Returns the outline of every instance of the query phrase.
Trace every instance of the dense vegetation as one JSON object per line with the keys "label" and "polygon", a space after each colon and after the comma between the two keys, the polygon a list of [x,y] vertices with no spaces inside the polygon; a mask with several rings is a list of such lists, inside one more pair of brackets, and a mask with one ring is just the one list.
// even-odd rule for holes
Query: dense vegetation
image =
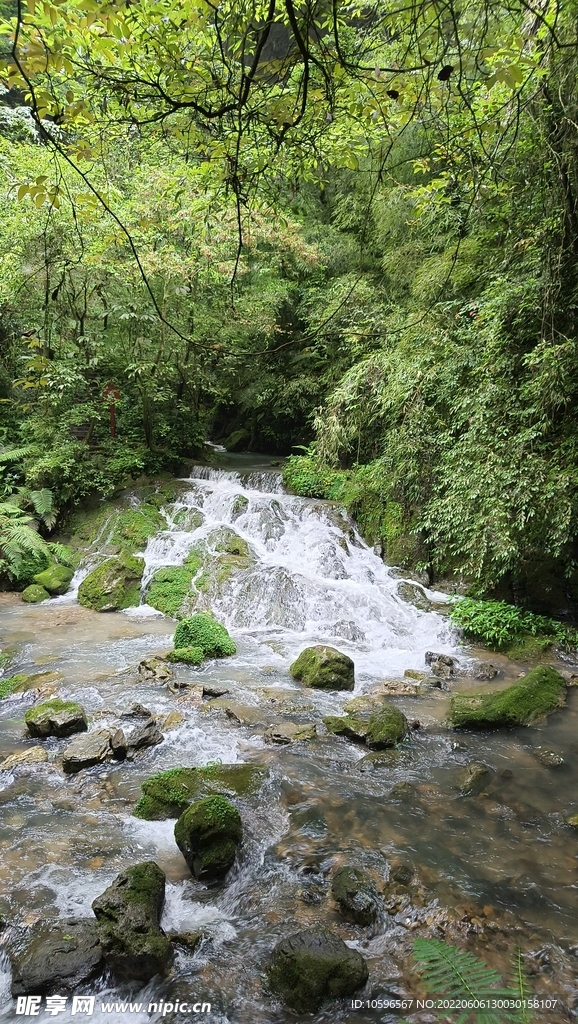
{"label": "dense vegetation", "polygon": [[359,6],[345,3],[233,0],[214,8],[203,0],[29,2],[17,11],[4,2],[0,163],[1,444],[3,569],[15,578],[26,529],[44,531],[31,495],[52,493],[50,510],[62,517],[87,494],[109,495],[130,476],[177,468],[184,458],[198,455],[206,436],[242,448],[285,454],[306,446],[286,467],[286,481],[297,492],[342,500],[392,560],[440,574],[463,573],[477,592],[572,608],[577,526],[576,332],[578,241],[576,3],[529,2]]}

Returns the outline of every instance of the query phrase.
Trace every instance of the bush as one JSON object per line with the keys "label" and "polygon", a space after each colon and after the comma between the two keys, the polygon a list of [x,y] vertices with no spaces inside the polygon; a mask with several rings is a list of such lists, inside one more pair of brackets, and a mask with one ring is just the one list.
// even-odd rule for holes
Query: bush
{"label": "bush", "polygon": [[512,644],[522,642],[530,638],[536,638],[543,649],[555,642],[568,649],[578,645],[578,631],[556,620],[527,611],[502,601],[478,600],[471,598],[462,598],[456,601],[450,614],[451,621],[461,628],[466,638],[483,643],[497,650],[504,648]]}
{"label": "bush", "polygon": [[205,657],[222,657],[236,654],[236,646],[225,627],[210,616],[203,613],[199,613],[191,617],[182,619],[174,633],[174,644],[175,650],[182,648],[201,648]]}

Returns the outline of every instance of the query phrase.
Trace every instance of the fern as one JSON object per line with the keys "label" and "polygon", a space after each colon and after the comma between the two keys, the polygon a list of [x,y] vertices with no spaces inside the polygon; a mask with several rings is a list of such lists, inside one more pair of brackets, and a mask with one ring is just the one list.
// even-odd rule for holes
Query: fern
{"label": "fern", "polygon": [[[455,1024],[473,1021],[477,1024],[501,1024],[520,1020],[515,1010],[495,1008],[490,1005],[495,1001],[520,999],[518,992],[504,988],[499,973],[472,954],[434,939],[417,938],[413,946],[415,960],[422,969],[429,996],[467,1005],[455,1007],[459,1012],[455,1019]],[[447,1018],[447,1007],[439,1016]]]}

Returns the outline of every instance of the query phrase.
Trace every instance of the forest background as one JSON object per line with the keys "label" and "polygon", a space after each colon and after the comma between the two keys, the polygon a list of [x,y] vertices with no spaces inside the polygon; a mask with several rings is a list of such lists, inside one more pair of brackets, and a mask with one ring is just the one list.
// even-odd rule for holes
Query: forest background
{"label": "forest background", "polygon": [[[81,500],[108,496],[142,473],[174,472],[210,438],[234,449],[289,455],[284,480],[297,493],[342,501],[392,563],[426,572],[430,583],[448,575],[466,579],[472,593],[497,595],[538,610],[575,615],[578,595],[577,353],[578,249],[578,4],[481,0],[364,4],[326,0],[224,0],[143,0],[9,3],[1,4],[0,187],[0,556],[6,586],[21,588],[30,581],[35,552]],[[111,438],[110,405],[115,407],[116,435]]]}

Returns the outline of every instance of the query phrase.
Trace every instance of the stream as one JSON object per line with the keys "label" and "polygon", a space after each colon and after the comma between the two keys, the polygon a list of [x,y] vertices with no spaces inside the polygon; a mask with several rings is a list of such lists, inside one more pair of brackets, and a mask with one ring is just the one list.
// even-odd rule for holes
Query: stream
{"label": "stream", "polygon": [[[211,1012],[201,1017],[165,1016],[164,1020],[202,1019],[220,1024],[257,1024],[432,1021],[431,1011],[409,1014],[365,1006],[353,1011],[350,999],[328,1003],[315,1015],[294,1014],[267,990],[265,969],[273,947],[284,936],[322,922],[365,955],[370,978],[359,1000],[386,1000],[417,992],[407,965],[416,934],[463,944],[507,975],[516,947],[521,948],[533,992],[558,1004],[536,1018],[566,1022],[578,1014],[578,837],[563,819],[578,810],[578,690],[569,688],[566,707],[534,727],[473,735],[444,727],[450,691],[443,688],[389,699],[421,726],[374,771],[360,764],[368,749],[327,733],[321,718],[342,712],[344,702],[387,679],[400,679],[406,669],[424,670],[427,650],[454,655],[464,674],[450,684],[451,689],[484,689],[467,673],[476,659],[490,660],[502,669],[497,684],[509,683],[528,667],[462,646],[444,614],[416,609],[396,593],[400,578],[361,539],[344,513],[329,503],[287,495],[268,459],[228,455],[224,469],[194,468],[176,504],[166,513],[169,527],[147,542],[142,606],[122,612],[96,613],[77,604],[80,570],[68,595],[27,606],[14,594],[0,594],[1,646],[18,649],[11,672],[40,673],[39,685],[53,685],[62,698],[79,700],[98,729],[138,702],[160,717],[178,709],[184,719],[156,746],[121,764],[112,762],[65,777],[57,760],[68,740],[47,739],[48,763],[0,773],[0,916],[12,931],[53,917],[92,917],[91,903],[126,866],[152,858],[168,876],[162,926],[167,932],[203,934],[194,953],[179,946],[170,976],[143,988],[113,988],[108,978],[81,989],[98,995],[92,1021],[157,1021],[155,1012],[103,1013],[100,1001],[129,996],[146,1004],[153,999],[211,1002]],[[240,858],[222,886],[209,886],[193,880],[173,838],[174,821],[146,822],[130,816],[144,778],[171,767],[202,765],[210,761],[257,763],[269,767],[269,780],[259,793],[239,799],[245,836]],[[250,546],[251,566],[224,585],[210,607],[237,642],[237,655],[195,668],[174,666],[184,688],[176,693],[138,676],[139,661],[170,648],[175,622],[146,605],[146,586],[157,567],[182,564],[189,550],[218,527],[231,527]],[[364,867],[385,884],[394,865],[408,865],[414,881],[389,900],[375,927],[363,928],[342,919],[331,896],[331,872],[343,863]],[[355,694],[307,690],[289,676],[288,667],[304,647],[321,643],[333,644],[356,662]],[[29,691],[0,701],[0,758],[37,743],[25,738],[22,719],[34,696]],[[219,685],[247,714],[242,724],[217,707],[188,700],[186,683]],[[267,725],[285,720],[317,723],[316,739],[287,745],[270,745],[262,737]],[[463,797],[456,782],[460,769],[474,760],[492,768],[492,781],[483,795]],[[15,1020],[6,956],[0,962],[0,1021]],[[177,513],[185,509],[202,511],[203,524],[187,531]],[[538,761],[541,747],[561,752],[564,763],[553,768]],[[36,1020],[78,1021],[68,1010],[54,1018],[42,1012]]]}

